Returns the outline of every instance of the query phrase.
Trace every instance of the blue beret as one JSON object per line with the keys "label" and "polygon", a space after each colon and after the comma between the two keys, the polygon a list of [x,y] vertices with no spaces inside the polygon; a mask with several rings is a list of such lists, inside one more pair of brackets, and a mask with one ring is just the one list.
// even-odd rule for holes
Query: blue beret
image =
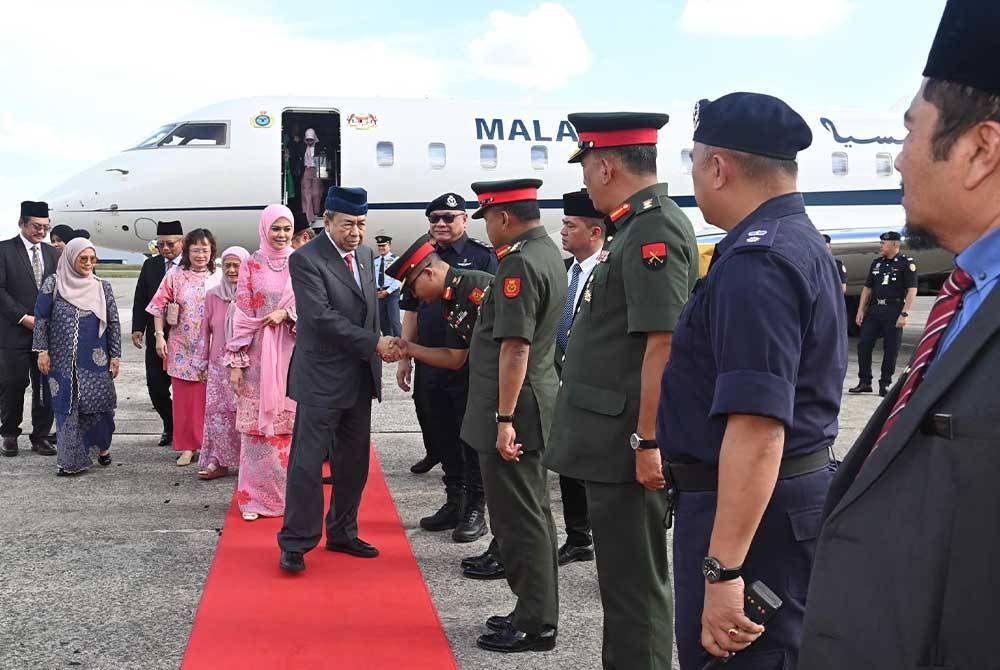
{"label": "blue beret", "polygon": [[325,210],[355,216],[365,215],[368,210],[368,202],[366,189],[354,187],[330,186],[325,201]]}
{"label": "blue beret", "polygon": [[983,0],[948,0],[945,8],[923,72],[924,77],[950,81],[973,87],[992,94],[1000,94],[1000,70],[996,67],[997,35],[1000,31],[1000,14],[995,3]]}
{"label": "blue beret", "polygon": [[812,132],[803,118],[782,100],[772,96],[754,93],[738,92],[726,95],[714,101],[704,99],[697,103],[694,114],[694,141],[711,146],[783,160],[795,160],[797,152],[809,147],[812,141]]}

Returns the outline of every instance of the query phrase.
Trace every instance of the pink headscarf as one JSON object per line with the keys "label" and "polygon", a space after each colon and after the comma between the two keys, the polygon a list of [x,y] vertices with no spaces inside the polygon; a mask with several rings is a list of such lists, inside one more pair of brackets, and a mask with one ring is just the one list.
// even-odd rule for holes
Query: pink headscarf
{"label": "pink headscarf", "polygon": [[78,273],[74,267],[77,258],[85,249],[94,249],[96,254],[96,248],[87,238],[75,238],[68,242],[59,258],[56,273],[56,294],[70,304],[80,309],[92,312],[100,321],[99,336],[103,335],[107,326],[107,310],[105,294],[100,280],[94,275],[85,276]]}
{"label": "pink headscarf", "polygon": [[[294,341],[290,323],[286,321],[279,326],[269,326],[265,314],[255,317],[250,316],[237,306],[233,311],[232,333],[227,342],[227,350],[237,351],[250,345],[255,337],[259,337],[261,346],[261,367],[259,396],[258,429],[267,437],[274,436],[274,423],[281,411],[295,409],[294,401],[286,397],[287,377]],[[253,276],[254,290],[270,293],[280,293],[282,297],[275,308],[289,310],[295,305],[288,264],[292,249],[290,245],[279,251],[274,249],[268,241],[268,232],[274,221],[284,217],[291,223],[294,219],[290,210],[283,205],[273,204],[263,210],[259,224],[260,248],[251,258],[256,259],[261,267]],[[241,280],[248,271],[249,258],[241,264]]]}

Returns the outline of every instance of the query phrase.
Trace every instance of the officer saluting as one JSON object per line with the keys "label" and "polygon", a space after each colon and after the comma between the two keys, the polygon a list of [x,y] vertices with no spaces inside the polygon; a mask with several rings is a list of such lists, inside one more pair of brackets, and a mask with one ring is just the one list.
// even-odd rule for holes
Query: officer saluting
{"label": "officer saluting", "polygon": [[858,342],[859,384],[848,391],[853,394],[872,392],[872,354],[876,340],[881,337],[883,341],[883,356],[879,386],[879,394],[884,397],[892,383],[902,331],[917,293],[917,269],[914,259],[901,254],[901,235],[893,230],[880,235],[880,256],[873,261],[865,281],[855,322],[861,328]]}
{"label": "officer saluting", "polygon": [[[728,231],[705,278],[699,281],[675,329],[671,359],[664,376],[657,427],[675,514],[674,548],[675,624],[681,668],[699,670],[710,657],[737,651],[732,668],[795,667],[820,511],[834,471],[828,452],[835,438],[846,360],[846,318],[838,269],[807,214],[796,184],[796,153],[811,144],[812,134],[803,118],[778,98],[754,93],[734,93],[696,106],[692,174],[695,196],[706,221]],[[744,584],[760,579],[785,602],[765,630],[744,616]]]}
{"label": "officer saluting", "polygon": [[654,438],[659,382],[670,353],[671,333],[698,274],[698,251],[692,224],[668,196],[666,184],[656,182],[656,145],[658,130],[669,120],[666,114],[619,113],[597,114],[569,114],[580,137],[580,148],[569,161],[581,163],[585,185],[596,210],[607,213],[607,241],[585,286],[568,338],[546,466],[562,475],[585,481],[604,616],[603,668],[650,670],[670,667],[672,657],[671,600],[666,534],[662,521],[666,510],[660,457]]}

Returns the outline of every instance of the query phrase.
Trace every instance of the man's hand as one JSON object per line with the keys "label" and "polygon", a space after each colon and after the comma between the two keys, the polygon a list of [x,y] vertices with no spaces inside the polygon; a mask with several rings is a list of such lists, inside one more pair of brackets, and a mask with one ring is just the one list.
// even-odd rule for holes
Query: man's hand
{"label": "man's hand", "polygon": [[496,448],[504,460],[509,461],[519,461],[519,457],[523,454],[522,445],[515,442],[516,434],[513,423],[497,423],[497,435]]}
{"label": "man's hand", "polygon": [[46,351],[39,352],[37,360],[37,366],[42,375],[48,375],[51,370],[51,361],[49,353]]}
{"label": "man's hand", "polygon": [[242,387],[244,373],[242,368],[231,368],[230,373],[230,387],[235,395],[239,395]]}
{"label": "man's hand", "polygon": [[712,584],[706,582],[702,621],[701,644],[711,654],[718,657],[725,657],[730,652],[742,651],[760,636],[764,631],[764,627],[753,622],[744,614],[744,583],[742,578]]}
{"label": "man's hand", "polygon": [[865,312],[859,309],[856,315],[855,322],[860,327],[864,320],[865,316]]}
{"label": "man's hand", "polygon": [[116,379],[119,374],[120,370],[120,358],[112,358],[109,363],[110,373],[113,379]]}
{"label": "man's hand", "polygon": [[653,449],[637,449],[635,453],[636,465],[636,480],[649,491],[656,491],[665,488],[665,480],[662,469],[662,464],[660,451],[657,447]]}
{"label": "man's hand", "polygon": [[377,292],[377,297],[379,300],[383,299],[388,296],[388,291],[383,289]]}
{"label": "man's hand", "polygon": [[397,338],[389,336],[380,337],[376,346],[376,353],[381,357],[384,362],[391,363],[399,361],[401,357],[399,347],[397,342]]}
{"label": "man's hand", "polygon": [[26,315],[22,320],[20,325],[31,331],[33,331],[35,320],[34,316]]}
{"label": "man's hand", "polygon": [[143,349],[143,332],[139,331],[133,331],[131,334],[131,340],[134,347],[138,349]]}
{"label": "man's hand", "polygon": [[900,315],[897,319],[895,326],[897,328],[904,328],[907,324],[908,318],[904,316]]}
{"label": "man's hand", "polygon": [[287,310],[282,309],[278,309],[267,315],[266,319],[269,326],[277,326],[287,320],[289,316]]}
{"label": "man's hand", "polygon": [[160,334],[155,336],[155,346],[157,355],[162,359],[165,359],[167,352],[167,342],[164,335]]}
{"label": "man's hand", "polygon": [[404,356],[399,360],[396,373],[396,378],[397,384],[402,391],[407,392],[411,391],[412,376],[412,359]]}

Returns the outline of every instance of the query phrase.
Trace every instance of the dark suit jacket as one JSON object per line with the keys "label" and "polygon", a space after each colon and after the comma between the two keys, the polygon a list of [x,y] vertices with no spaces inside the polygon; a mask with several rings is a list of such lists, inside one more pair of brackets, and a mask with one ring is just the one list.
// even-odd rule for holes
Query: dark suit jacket
{"label": "dark suit jacket", "polygon": [[166,263],[163,256],[157,255],[148,258],[144,262],[139,275],[134,295],[131,332],[145,332],[146,336],[147,346],[155,346],[153,335],[154,325],[153,317],[146,312],[146,308],[158,289],[166,273]]}
{"label": "dark suit jacket", "polygon": [[995,380],[1000,366],[1000,290],[994,289],[953,343],[937,359],[878,449],[871,453],[872,446],[902,387],[902,378],[875,413],[838,472],[828,494],[809,593],[799,667],[814,670],[854,668],[926,668],[955,669],[1000,667],[992,644],[1000,603],[1000,400]]}
{"label": "dark suit jacket", "polygon": [[[19,234],[13,238],[0,242],[0,349],[32,349],[32,332],[18,323],[24,315],[33,316],[38,292],[29,256]],[[59,255],[54,248],[45,243],[41,243],[40,248],[43,265],[43,275],[55,273]]]}
{"label": "dark suit jacket", "polygon": [[296,305],[296,343],[289,369],[288,396],[299,403],[319,407],[346,409],[355,405],[362,374],[371,374],[373,396],[381,401],[381,360],[374,351],[380,336],[374,270],[374,252],[370,247],[360,246],[355,253],[362,281],[360,288],[327,234],[322,233],[290,256],[290,270]]}

